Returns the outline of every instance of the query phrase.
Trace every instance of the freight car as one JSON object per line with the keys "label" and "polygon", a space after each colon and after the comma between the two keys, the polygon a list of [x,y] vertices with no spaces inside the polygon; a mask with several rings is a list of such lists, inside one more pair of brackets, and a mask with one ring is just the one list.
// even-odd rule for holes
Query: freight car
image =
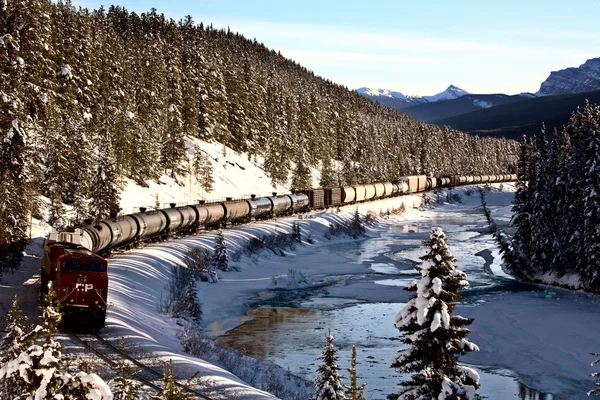
{"label": "freight car", "polygon": [[47,238],[42,269],[42,291],[46,290],[48,282],[52,281],[59,295],[61,306],[66,313],[90,322],[94,327],[102,327],[104,323],[108,282],[108,268],[106,260],[100,256],[109,255],[112,249],[137,246],[140,242],[165,239],[172,235],[194,233],[200,229],[234,224],[306,211],[312,209],[321,209],[405,194],[410,194],[441,187],[448,187],[471,183],[482,183],[516,180],[516,175],[494,175],[472,176],[453,175],[435,178],[420,175],[401,177],[398,182],[384,182],[338,187],[305,189],[289,194],[260,197],[253,196],[249,198],[211,202],[200,201],[196,204],[180,205],[173,203],[168,208],[160,209],[140,208],[137,213],[87,223],[71,232],[53,233]]}

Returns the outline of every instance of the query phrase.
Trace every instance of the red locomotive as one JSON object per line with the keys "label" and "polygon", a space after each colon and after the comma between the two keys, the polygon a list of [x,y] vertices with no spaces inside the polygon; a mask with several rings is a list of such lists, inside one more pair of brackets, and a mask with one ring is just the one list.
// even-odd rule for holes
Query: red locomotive
{"label": "red locomotive", "polygon": [[107,261],[81,246],[81,230],[73,232],[51,233],[46,241],[41,273],[42,289],[42,295],[48,291],[48,282],[52,282],[57,294],[61,310],[67,318],[72,317],[77,321],[89,321],[88,326],[97,329],[104,327],[108,286],[108,274]]}

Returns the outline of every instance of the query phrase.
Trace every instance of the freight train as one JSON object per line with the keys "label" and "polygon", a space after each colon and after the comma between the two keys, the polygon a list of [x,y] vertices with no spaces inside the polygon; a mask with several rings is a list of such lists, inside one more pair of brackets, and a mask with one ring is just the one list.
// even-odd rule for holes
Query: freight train
{"label": "freight train", "polygon": [[113,249],[137,247],[141,242],[163,240],[173,235],[192,234],[201,229],[208,229],[313,210],[340,206],[405,194],[415,193],[441,187],[517,180],[515,174],[471,176],[455,175],[436,178],[423,175],[402,177],[398,182],[387,182],[339,187],[305,189],[289,194],[245,198],[236,200],[230,199],[208,203],[201,201],[196,204],[179,205],[172,203],[169,208],[159,209],[141,208],[135,213],[87,223],[69,232],[51,233],[45,243],[45,252],[42,265],[42,293],[46,292],[48,282],[52,281],[57,292],[61,308],[67,316],[86,321],[88,327],[100,328],[104,326],[108,286],[108,266],[105,258]]}

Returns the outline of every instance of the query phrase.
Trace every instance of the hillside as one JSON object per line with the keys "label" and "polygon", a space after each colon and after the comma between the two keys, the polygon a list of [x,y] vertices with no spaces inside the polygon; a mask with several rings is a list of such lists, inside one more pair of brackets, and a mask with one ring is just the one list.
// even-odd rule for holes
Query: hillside
{"label": "hillside", "polygon": [[[450,174],[477,174],[514,171],[517,145],[510,141],[477,139],[460,132],[428,125],[363,98],[359,94],[323,78],[257,42],[234,33],[195,23],[190,17],[175,22],[154,10],[138,15],[118,6],[97,10],[77,9],[68,3],[37,0],[30,4],[9,1],[0,16],[0,74],[4,78],[0,83],[0,129],[7,133],[0,154],[0,189],[4,197],[21,199],[0,211],[0,220],[15,221],[11,226],[0,229],[0,254],[18,254],[19,240],[24,238],[30,214],[38,212],[35,200],[41,194],[51,203],[51,224],[56,228],[64,227],[64,203],[74,208],[76,223],[88,217],[101,218],[119,212],[118,198],[124,181],[145,187],[167,175],[175,182],[189,179],[189,174],[205,173],[204,182],[209,182],[209,173],[198,168],[206,164],[206,155],[198,150],[190,163],[186,142],[197,139],[226,146],[261,164],[272,184],[295,188],[311,186],[310,167],[327,171],[328,181],[318,184],[333,185],[390,180],[413,173]],[[216,197],[228,195],[214,191]]]}
{"label": "hillside", "polygon": [[521,101],[527,98],[521,95],[515,95],[511,96],[502,94],[468,94],[457,98],[443,101],[421,104],[403,108],[401,112],[421,121],[430,122],[492,107]]}
{"label": "hillside", "polygon": [[546,126],[546,130],[551,133],[555,127],[559,132],[567,123],[571,114],[576,108],[584,105],[587,99],[591,103],[600,103],[600,91],[593,92],[555,96],[547,96],[529,99],[518,102],[502,105],[432,122],[440,126],[448,126],[463,131],[482,136],[501,137],[517,140],[524,134],[530,136],[539,133],[543,121]]}

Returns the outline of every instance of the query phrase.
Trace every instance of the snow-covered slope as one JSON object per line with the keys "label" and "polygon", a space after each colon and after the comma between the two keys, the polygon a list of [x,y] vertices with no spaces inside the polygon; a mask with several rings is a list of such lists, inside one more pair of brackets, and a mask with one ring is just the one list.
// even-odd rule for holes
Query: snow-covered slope
{"label": "snow-covered slope", "polygon": [[556,71],[552,71],[549,77],[541,84],[540,89],[536,94],[542,96],[560,95],[564,94],[581,93],[600,90],[600,57],[587,60],[586,62],[578,67],[572,67]]}
{"label": "snow-covered slope", "polygon": [[[208,155],[213,167],[213,178],[215,182],[212,191],[208,193],[203,190],[197,180],[190,175],[177,181],[167,176],[163,176],[157,181],[147,181],[147,187],[141,187],[131,180],[127,180],[121,198],[122,213],[132,213],[135,207],[153,207],[157,204],[161,207],[168,207],[167,203],[195,203],[199,200],[215,200],[227,197],[248,197],[252,194],[259,196],[270,195],[274,192],[281,193],[289,193],[289,189],[280,185],[273,186],[271,181],[262,168],[262,157],[253,157],[251,162],[247,156],[239,154],[227,147],[215,142],[206,142],[195,139],[190,138],[186,140],[190,160],[193,156],[194,144],[198,144],[201,150]],[[317,170],[313,170],[313,187],[317,186],[321,176]]]}

